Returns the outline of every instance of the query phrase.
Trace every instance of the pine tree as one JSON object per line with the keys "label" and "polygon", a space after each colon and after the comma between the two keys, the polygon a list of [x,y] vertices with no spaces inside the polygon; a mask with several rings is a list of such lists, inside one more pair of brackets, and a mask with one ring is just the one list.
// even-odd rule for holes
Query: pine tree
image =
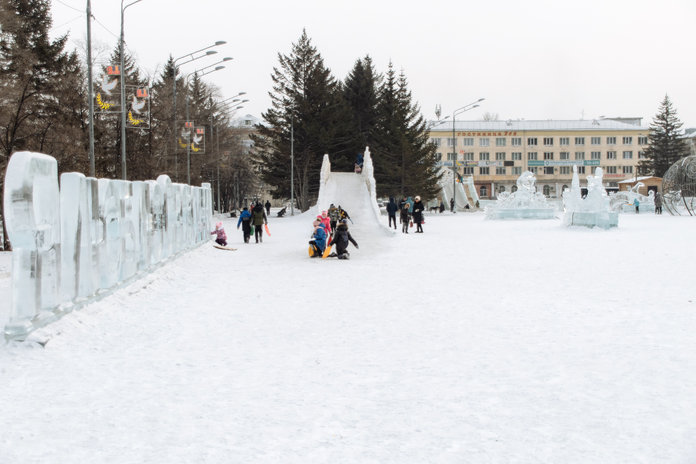
{"label": "pine tree", "polygon": [[429,141],[426,123],[420,113],[418,105],[412,102],[412,95],[408,88],[408,82],[403,72],[397,77],[391,62],[380,92],[380,99],[378,107],[379,118],[373,158],[378,194],[382,196],[405,195],[420,195],[425,200],[434,197],[440,189],[437,184],[439,177],[435,157],[435,147]]}
{"label": "pine tree", "polygon": [[[364,151],[367,146],[373,147],[378,119],[378,89],[382,79],[375,70],[370,57],[366,55],[365,59],[358,59],[353,68],[345,80],[343,93],[350,117],[348,152],[354,156]],[[353,159],[351,158],[346,168],[350,169]]]}
{"label": "pine tree", "polygon": [[654,118],[650,128],[649,141],[649,145],[644,154],[648,159],[640,162],[640,166],[643,172],[652,174],[657,177],[662,177],[669,167],[681,158],[688,155],[688,147],[684,140],[680,130],[682,125],[677,116],[676,111],[673,107],[669,98],[666,94],[664,99],[660,105],[659,112]]}
{"label": "pine tree", "polygon": [[278,54],[279,66],[273,70],[272,78],[274,85],[271,93],[272,107],[262,116],[266,123],[257,126],[258,135],[252,136],[255,144],[255,153],[260,165],[261,179],[269,185],[274,198],[289,198],[291,193],[290,169],[291,165],[291,137],[293,138],[294,168],[294,194],[298,207],[303,211],[307,210],[318,193],[320,167],[325,153],[334,154],[345,151],[346,141],[346,130],[341,87],[324,64],[323,59],[304,31],[289,55]]}

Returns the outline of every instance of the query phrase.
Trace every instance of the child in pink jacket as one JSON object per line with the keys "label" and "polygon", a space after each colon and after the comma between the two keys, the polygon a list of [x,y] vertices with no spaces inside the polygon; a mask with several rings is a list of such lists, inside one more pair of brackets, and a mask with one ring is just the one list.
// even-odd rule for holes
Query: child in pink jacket
{"label": "child in pink jacket", "polygon": [[224,230],[222,222],[218,222],[215,229],[211,234],[211,235],[216,234],[217,236],[215,242],[222,246],[227,246],[227,239],[226,234]]}

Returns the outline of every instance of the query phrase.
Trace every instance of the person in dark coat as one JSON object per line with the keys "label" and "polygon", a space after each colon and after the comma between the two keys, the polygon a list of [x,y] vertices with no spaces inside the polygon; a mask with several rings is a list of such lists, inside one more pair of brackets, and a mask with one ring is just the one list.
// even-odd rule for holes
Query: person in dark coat
{"label": "person in dark coat", "polygon": [[422,202],[420,196],[416,196],[413,205],[413,222],[417,225],[416,233],[423,233],[422,225],[423,221],[424,204]]}
{"label": "person in dark coat", "polygon": [[658,192],[657,191],[654,198],[655,212],[657,214],[662,214],[662,195]]}
{"label": "person in dark coat", "polygon": [[336,246],[336,252],[330,256],[336,256],[340,259],[349,259],[349,254],[347,251],[347,247],[349,242],[353,244],[357,248],[359,248],[358,244],[353,238],[348,230],[348,219],[344,219],[337,225],[332,243]]}
{"label": "person in dark coat", "polygon": [[244,207],[242,212],[240,215],[237,225],[238,230],[241,224],[241,228],[242,227],[244,243],[249,243],[251,230],[251,213],[249,212],[247,207]]}
{"label": "person in dark coat", "polygon": [[397,228],[396,223],[396,214],[399,208],[395,201],[394,197],[390,197],[389,202],[386,207],[386,210],[388,214],[389,222],[389,227],[391,227],[393,222],[393,226],[395,230]]}
{"label": "person in dark coat", "polygon": [[267,200],[264,206],[265,206],[267,216],[268,215],[270,215],[271,204],[269,200]]}
{"label": "person in dark coat", "polygon": [[259,201],[254,207],[251,214],[252,218],[252,225],[254,226],[254,230],[256,243],[263,242],[263,225],[267,223],[267,217],[263,207]]}
{"label": "person in dark coat", "polygon": [[410,205],[408,202],[404,202],[400,210],[400,219],[402,226],[402,233],[408,234],[409,223],[410,219]]}

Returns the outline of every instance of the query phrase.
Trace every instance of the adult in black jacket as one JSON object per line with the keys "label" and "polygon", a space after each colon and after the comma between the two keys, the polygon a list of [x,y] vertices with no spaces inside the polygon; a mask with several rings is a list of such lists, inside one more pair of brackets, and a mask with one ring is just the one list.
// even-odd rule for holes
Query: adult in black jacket
{"label": "adult in black jacket", "polygon": [[336,248],[336,254],[339,259],[349,259],[349,253],[347,252],[348,242],[352,243],[357,248],[359,248],[357,242],[353,238],[348,230],[348,221],[344,218],[337,226],[334,232],[333,243]]}
{"label": "adult in black jacket", "polygon": [[254,229],[256,243],[263,242],[263,225],[267,224],[267,217],[263,206],[259,201],[254,207],[251,214],[252,218],[252,222]]}
{"label": "adult in black jacket", "polygon": [[416,196],[413,206],[413,222],[417,225],[416,233],[423,233],[422,225],[423,219],[424,205],[421,201],[420,196]]}
{"label": "adult in black jacket", "polygon": [[392,227],[392,220],[394,229],[398,228],[397,227],[396,222],[396,212],[400,209],[396,203],[394,198],[390,196],[389,202],[386,207],[386,210],[388,214],[389,220],[389,227]]}

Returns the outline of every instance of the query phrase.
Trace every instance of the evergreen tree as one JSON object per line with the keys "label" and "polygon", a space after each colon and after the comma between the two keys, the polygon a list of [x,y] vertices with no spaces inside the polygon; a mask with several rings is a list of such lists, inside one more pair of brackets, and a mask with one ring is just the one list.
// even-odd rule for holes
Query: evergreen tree
{"label": "evergreen tree", "polygon": [[434,197],[439,190],[437,183],[440,177],[436,164],[434,145],[429,142],[426,124],[417,105],[412,102],[412,97],[405,74],[403,72],[397,77],[391,62],[385,80],[380,90],[380,98],[378,108],[379,119],[373,159],[375,170],[375,176],[379,196],[394,195],[420,195],[425,200]]}
{"label": "evergreen tree", "polygon": [[[378,121],[378,89],[382,79],[375,70],[370,57],[366,55],[365,59],[358,59],[345,81],[343,93],[350,117],[348,150],[350,154],[355,155],[364,151],[366,146],[373,147]],[[352,165],[352,158],[349,165],[345,167],[349,169]]]}
{"label": "evergreen tree", "polygon": [[660,106],[658,114],[654,118],[650,128],[649,141],[649,145],[645,152],[647,160],[641,161],[640,166],[643,172],[659,177],[663,176],[670,166],[683,157],[688,155],[688,147],[684,140],[680,130],[682,125],[677,116],[676,111],[673,107],[669,97],[666,95]]}
{"label": "evergreen tree", "polygon": [[339,84],[332,76],[330,71],[324,64],[323,59],[304,31],[289,55],[278,54],[279,66],[272,71],[273,89],[271,93],[272,107],[262,116],[266,123],[257,125],[258,135],[252,136],[255,144],[255,152],[260,165],[261,179],[269,185],[274,198],[289,198],[291,191],[290,171],[291,163],[291,135],[294,140],[294,193],[297,205],[303,211],[308,209],[318,192],[320,167],[325,153],[334,154],[346,151],[346,128],[344,120],[344,105]]}

